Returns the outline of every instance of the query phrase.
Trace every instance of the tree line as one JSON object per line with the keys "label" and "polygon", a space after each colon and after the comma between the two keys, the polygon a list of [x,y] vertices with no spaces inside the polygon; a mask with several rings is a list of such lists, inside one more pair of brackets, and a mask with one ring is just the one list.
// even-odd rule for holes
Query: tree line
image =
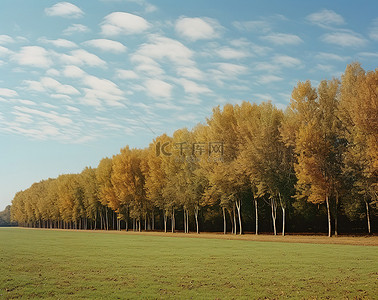
{"label": "tree line", "polygon": [[270,227],[275,235],[280,231],[285,235],[288,219],[292,231],[302,230],[295,225],[298,219],[323,220],[329,236],[338,234],[339,217],[349,220],[363,219],[368,233],[372,231],[371,220],[377,215],[378,163],[378,70],[365,72],[358,63],[349,64],[340,79],[323,80],[316,89],[310,81],[300,82],[293,89],[289,106],[284,112],[269,102],[259,104],[244,102],[239,105],[226,104],[223,108],[215,107],[205,124],[199,124],[191,130],[185,128],[176,130],[171,137],[165,134],[155,138],[147,149],[132,149],[127,146],[111,158],[103,158],[96,168],[87,167],[79,174],[65,174],[53,179],[43,180],[16,194],[12,202],[11,216],[20,226],[75,229],[155,230],[174,231],[178,229],[186,232],[193,231],[219,230],[222,222],[223,231],[242,234],[245,226],[259,233],[259,226],[269,219]]}

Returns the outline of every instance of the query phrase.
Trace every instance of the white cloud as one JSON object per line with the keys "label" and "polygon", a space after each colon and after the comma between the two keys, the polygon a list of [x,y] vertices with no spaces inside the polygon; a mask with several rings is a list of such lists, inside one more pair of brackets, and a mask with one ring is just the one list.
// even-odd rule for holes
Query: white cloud
{"label": "white cloud", "polygon": [[71,97],[67,95],[59,94],[50,94],[50,96],[49,94],[50,98],[62,100],[67,101],[71,101]]}
{"label": "white cloud", "polygon": [[192,66],[179,66],[177,69],[177,74],[183,77],[196,80],[202,80],[204,77],[204,75],[202,71],[196,67]]}
{"label": "white cloud", "polygon": [[[148,2],[144,0],[125,0],[128,2],[132,2],[137,4],[143,7],[145,13],[150,13],[155,12],[158,8],[154,5],[153,5]],[[113,0],[115,1],[120,1],[118,0]]]}
{"label": "white cloud", "polygon": [[15,40],[11,37],[8,35],[0,35],[0,45],[3,44],[7,44],[15,42]]}
{"label": "white cloud", "polygon": [[50,67],[53,63],[48,52],[48,51],[41,47],[37,46],[25,46],[27,47],[22,47],[19,53],[17,53],[12,56],[12,60],[16,61],[18,64],[22,65],[35,67],[40,68],[46,68]]}
{"label": "white cloud", "polygon": [[54,45],[55,47],[68,48],[76,48],[77,46],[74,42],[64,39],[49,40],[44,38],[39,39],[41,42]]}
{"label": "white cloud", "polygon": [[179,115],[175,118],[180,121],[190,122],[194,122],[198,121],[199,118],[200,120],[200,116],[198,114],[192,113],[185,113],[187,114]]}
{"label": "white cloud", "polygon": [[70,95],[79,95],[80,93],[77,89],[70,85],[61,84],[60,82],[52,78],[48,77],[43,77],[40,81],[36,81],[26,80],[23,82],[28,90],[40,92],[49,92],[51,91],[59,94]]}
{"label": "white cloud", "polygon": [[127,48],[126,46],[125,46],[121,43],[120,42],[107,39],[93,39],[95,40],[90,40],[83,43],[84,45],[94,47],[99,49],[103,51],[107,51],[115,53],[119,53],[126,52]]}
{"label": "white cloud", "polygon": [[64,76],[71,78],[81,78],[85,76],[86,74],[83,70],[76,66],[72,65],[68,66],[66,66],[63,71]]}
{"label": "white cloud", "polygon": [[33,123],[33,120],[31,115],[27,114],[17,111],[13,111],[12,114],[16,116],[15,121],[15,122],[20,123],[30,124]]}
{"label": "white cloud", "polygon": [[171,98],[171,94],[173,86],[172,85],[161,80],[155,79],[150,79],[145,82],[145,86],[149,95],[153,98],[164,98],[168,99]]}
{"label": "white cloud", "polygon": [[243,74],[248,72],[248,68],[244,66],[235,64],[227,63],[219,63],[215,65],[217,65],[219,70],[224,73],[225,76],[235,76]]}
{"label": "white cloud", "polygon": [[366,58],[378,58],[378,53],[374,52],[360,52],[362,53],[358,53],[358,56]]}
{"label": "white cloud", "polygon": [[186,93],[193,94],[204,94],[213,92],[209,89],[209,88],[204,85],[200,85],[195,82],[182,78],[177,80],[183,87]]}
{"label": "white cloud", "polygon": [[322,41],[330,44],[334,44],[343,47],[361,47],[366,45],[368,41],[359,34],[349,31],[347,32],[334,32],[325,34],[321,37]]}
{"label": "white cloud", "polygon": [[319,60],[323,60],[338,61],[343,62],[351,59],[350,58],[349,56],[341,56],[336,54],[323,52],[321,52],[315,55],[315,59]]}
{"label": "white cloud", "polygon": [[119,89],[119,88],[115,83],[111,81],[106,79],[102,79],[94,76],[88,75],[83,78],[83,84],[90,88],[84,88],[85,95],[82,99],[83,103],[94,106],[98,106],[98,107],[102,105],[102,101],[105,101],[108,105],[113,106],[120,106],[124,105],[118,101],[125,99],[123,91]]}
{"label": "white cloud", "polygon": [[372,40],[378,41],[378,18],[376,18],[373,22],[373,24],[371,28],[370,27],[369,36]]}
{"label": "white cloud", "polygon": [[306,17],[306,19],[312,23],[321,27],[326,27],[332,25],[341,25],[345,24],[345,22],[342,16],[338,14],[331,10],[324,9],[324,10],[311,14]]}
{"label": "white cloud", "polygon": [[137,53],[138,54],[146,57],[150,57],[154,59],[161,59],[159,60],[167,59],[174,64],[182,66],[193,65],[194,63],[191,58],[192,58],[193,52],[188,48],[181,43],[179,41],[158,35],[151,35],[149,39],[150,43],[143,44],[139,49]]}
{"label": "white cloud", "polygon": [[298,36],[293,34],[277,33],[272,33],[270,34],[262,37],[260,38],[276,45],[297,45],[303,42],[303,40],[299,37]]}
{"label": "white cloud", "polygon": [[14,97],[18,96],[18,93],[14,90],[6,88],[0,88],[0,96],[5,97]]}
{"label": "white cloud", "polygon": [[27,90],[32,91],[41,92],[45,92],[46,90],[41,83],[42,82],[31,80],[25,80],[24,79],[23,84]]}
{"label": "white cloud", "polygon": [[134,71],[130,70],[126,70],[118,69],[116,72],[116,74],[117,78],[125,80],[126,79],[138,79],[139,77]]}
{"label": "white cloud", "polygon": [[0,56],[11,55],[13,52],[7,48],[0,46]]}
{"label": "white cloud", "polygon": [[273,62],[283,67],[296,67],[301,65],[303,63],[298,59],[290,56],[282,55],[277,55],[273,57]]}
{"label": "white cloud", "polygon": [[143,18],[139,16],[133,14],[122,12],[113,12],[105,17],[101,25],[102,34],[109,36],[116,36],[122,34],[127,34],[125,35],[142,33],[151,27],[151,25]]}
{"label": "white cloud", "polygon": [[34,101],[22,99],[18,99],[16,100],[22,104],[26,105],[35,106],[36,104]]}
{"label": "white cloud", "polygon": [[61,84],[61,83],[54,79],[49,77],[44,77],[41,79],[41,83],[46,89],[51,90],[55,92],[60,94],[71,95],[79,95],[80,93],[77,89],[70,85]]}
{"label": "white cloud", "polygon": [[73,112],[80,112],[80,109],[76,107],[70,106],[66,105],[68,106],[65,106],[68,111]]}
{"label": "white cloud", "polygon": [[130,57],[131,61],[135,64],[137,64],[136,71],[141,72],[154,77],[159,76],[165,73],[163,69],[161,67],[155,60],[150,57],[143,55],[137,54],[135,54]]}
{"label": "white cloud", "polygon": [[58,69],[51,68],[52,69],[48,69],[46,72],[46,75],[53,76],[60,76],[60,71],[56,70]]}
{"label": "white cloud", "polygon": [[70,52],[70,55],[65,54],[61,55],[61,59],[64,63],[76,65],[86,65],[94,67],[102,67],[106,66],[106,62],[95,55],[87,51],[82,49],[77,49],[79,50],[74,50]]}
{"label": "white cloud", "polygon": [[180,17],[176,22],[175,27],[176,33],[185,38],[192,41],[211,39],[216,38],[220,36],[220,31],[222,27],[220,25],[216,20],[208,18],[196,18]]}
{"label": "white cloud", "polygon": [[234,27],[235,27],[240,30],[247,31],[254,31],[258,32],[267,33],[269,30],[270,32],[270,24],[266,21],[248,21],[242,22],[236,21],[232,23]]}
{"label": "white cloud", "polygon": [[275,73],[276,72],[280,71],[280,66],[276,64],[264,62],[260,62],[255,65],[254,70],[258,71],[269,72]]}
{"label": "white cloud", "polygon": [[71,125],[73,123],[71,119],[67,117],[63,116],[60,115],[55,112],[46,112],[26,107],[14,106],[15,110],[28,114],[30,114],[42,117],[54,122],[58,124],[58,125],[65,126]]}
{"label": "white cloud", "polygon": [[65,35],[71,35],[75,33],[85,33],[90,31],[90,30],[87,26],[80,24],[73,24],[64,30],[63,33]]}
{"label": "white cloud", "polygon": [[83,16],[84,12],[78,7],[68,2],[60,2],[50,7],[45,9],[45,12],[47,16],[57,16],[69,18],[79,18]]}
{"label": "white cloud", "polygon": [[165,73],[163,69],[157,64],[139,64],[136,68],[137,71],[140,72],[145,73],[146,75],[154,77],[162,75]]}
{"label": "white cloud", "polygon": [[264,75],[257,77],[257,82],[261,84],[267,84],[276,82],[284,80],[282,79],[284,78],[274,75]]}
{"label": "white cloud", "polygon": [[260,100],[265,101],[272,101],[273,99],[273,97],[269,94],[268,93],[266,94],[256,93],[252,95],[254,96],[254,97]]}
{"label": "white cloud", "polygon": [[240,59],[245,58],[252,55],[247,51],[228,47],[223,47],[217,50],[216,51],[216,52],[221,58],[226,59]]}
{"label": "white cloud", "polygon": [[315,69],[326,73],[330,73],[333,72],[334,68],[332,65],[326,64],[328,65],[322,64],[317,64],[315,67]]}

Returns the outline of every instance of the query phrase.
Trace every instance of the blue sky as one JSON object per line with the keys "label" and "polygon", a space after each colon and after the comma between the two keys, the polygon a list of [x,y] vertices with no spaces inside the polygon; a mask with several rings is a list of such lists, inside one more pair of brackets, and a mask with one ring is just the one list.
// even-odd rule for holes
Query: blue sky
{"label": "blue sky", "polygon": [[86,166],[96,166],[102,157],[116,155],[123,146],[145,147],[157,136],[165,132],[171,134],[175,129],[192,126],[206,120],[214,106],[244,101],[259,102],[269,100],[284,109],[290,100],[290,94],[297,81],[310,79],[315,86],[322,80],[340,76],[348,63],[358,60],[366,70],[376,69],[378,61],[378,1],[268,1],[226,0],[192,1],[99,0],[71,2],[2,0],[0,7],[0,210],[9,204],[17,191],[27,188],[34,182],[61,174],[79,172]]}

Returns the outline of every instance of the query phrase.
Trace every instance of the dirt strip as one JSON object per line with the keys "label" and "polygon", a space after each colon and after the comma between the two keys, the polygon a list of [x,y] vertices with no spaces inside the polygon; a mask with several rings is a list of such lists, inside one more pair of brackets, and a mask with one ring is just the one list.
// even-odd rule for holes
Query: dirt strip
{"label": "dirt strip", "polygon": [[[193,233],[187,233],[177,232],[173,233],[169,232],[166,233],[158,231],[146,231],[138,232],[130,231],[126,232],[125,230],[120,231],[88,230],[76,230],[54,229],[36,229],[39,230],[74,231],[84,232],[116,234],[133,235],[143,235],[152,236],[173,237],[200,238],[215,239],[238,240],[248,241],[271,242],[300,243],[325,244],[359,245],[368,246],[378,246],[378,235],[365,236],[349,235],[340,235],[336,237],[328,237],[323,235],[290,234],[285,236],[277,235],[277,236],[266,234],[261,234],[257,235],[249,233],[241,235],[234,235],[230,233],[225,235],[222,233],[216,233],[204,232],[199,234]],[[24,228],[28,230],[32,228]]]}

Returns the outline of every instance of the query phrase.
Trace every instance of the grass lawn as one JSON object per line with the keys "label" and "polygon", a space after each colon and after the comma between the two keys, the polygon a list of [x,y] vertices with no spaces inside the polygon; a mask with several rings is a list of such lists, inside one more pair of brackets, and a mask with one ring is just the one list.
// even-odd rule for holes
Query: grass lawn
{"label": "grass lawn", "polygon": [[378,296],[378,247],[350,245],[266,242],[255,241],[155,236],[99,232],[88,232],[10,228],[0,228],[0,299],[35,298],[81,299],[86,298],[109,299],[145,298],[152,299],[161,298],[184,299],[281,298],[363,298],[372,299]]}

